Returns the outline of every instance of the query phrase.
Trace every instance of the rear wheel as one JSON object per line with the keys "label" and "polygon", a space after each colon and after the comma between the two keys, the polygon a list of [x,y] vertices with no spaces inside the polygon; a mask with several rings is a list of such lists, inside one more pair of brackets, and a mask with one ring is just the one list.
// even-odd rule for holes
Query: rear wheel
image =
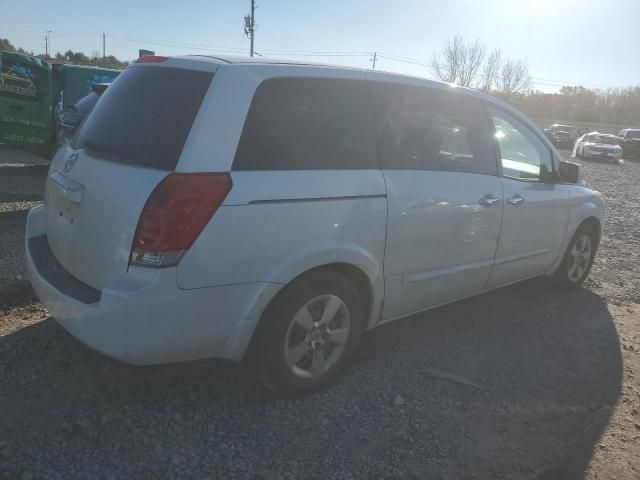
{"label": "rear wheel", "polygon": [[559,285],[569,288],[575,288],[582,285],[590,272],[598,245],[598,235],[594,226],[589,223],[583,223],[578,229],[572,238],[569,244],[562,262],[558,269],[554,275],[554,279]]}
{"label": "rear wheel", "polygon": [[357,290],[346,276],[330,270],[319,270],[301,276],[281,292],[267,311],[258,331],[257,355],[258,367],[263,384],[276,391],[296,395],[308,393],[319,389],[335,381],[351,360],[360,342],[364,327],[363,305]]}

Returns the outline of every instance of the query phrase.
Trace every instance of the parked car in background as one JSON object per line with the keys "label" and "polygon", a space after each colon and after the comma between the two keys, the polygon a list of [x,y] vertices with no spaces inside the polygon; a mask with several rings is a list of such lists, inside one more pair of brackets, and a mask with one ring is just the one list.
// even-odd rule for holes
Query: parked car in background
{"label": "parked car in background", "polygon": [[640,158],[640,129],[623,129],[617,135],[622,139],[622,154],[623,158]]}
{"label": "parked car in background", "polygon": [[609,134],[604,134],[596,132],[592,132],[581,137],[576,141],[575,150],[575,156],[579,158],[601,159],[611,162],[618,163],[622,157],[622,148],[620,145],[620,137]]}
{"label": "parked car in background", "polygon": [[575,137],[574,134],[574,127],[567,125],[555,124],[544,130],[544,132],[555,147],[563,149],[569,149],[573,147]]}
{"label": "parked car in background", "polygon": [[481,93],[436,82],[382,72],[271,61],[195,56],[170,58],[155,56],[129,66],[104,93],[71,142],[60,148],[50,167],[43,204],[29,211],[26,229],[26,258],[34,290],[54,318],[74,336],[102,353],[135,364],[156,364],[210,357],[253,361],[266,386],[293,394],[313,391],[334,381],[354,356],[365,330],[412,314],[533,277],[548,276],[557,287],[579,287],[588,275],[599,243],[604,217],[603,197],[582,183],[581,166],[563,158],[532,122],[508,104]]}
{"label": "parked car in background", "polygon": [[92,92],[79,100],[75,104],[65,107],[61,107],[61,111],[57,116],[56,125],[57,129],[56,135],[58,144],[61,145],[71,140],[77,129],[86,116],[92,111],[100,97],[111,83],[99,83],[92,86]]}

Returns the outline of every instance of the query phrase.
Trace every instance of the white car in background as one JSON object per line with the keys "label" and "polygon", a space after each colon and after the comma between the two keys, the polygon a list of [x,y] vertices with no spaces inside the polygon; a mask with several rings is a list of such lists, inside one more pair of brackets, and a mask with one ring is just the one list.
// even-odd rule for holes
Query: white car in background
{"label": "white car in background", "polygon": [[575,157],[580,158],[601,159],[615,163],[619,163],[622,157],[621,139],[615,135],[593,132],[584,135],[577,140],[574,149]]}

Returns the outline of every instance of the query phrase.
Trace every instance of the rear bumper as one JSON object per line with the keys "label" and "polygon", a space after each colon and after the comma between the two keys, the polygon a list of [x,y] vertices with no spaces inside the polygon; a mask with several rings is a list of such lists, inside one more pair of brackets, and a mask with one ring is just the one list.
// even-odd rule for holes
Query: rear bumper
{"label": "rear bumper", "polygon": [[49,312],[69,333],[90,347],[110,357],[132,364],[159,364],[213,357],[220,357],[238,360],[242,357],[262,310],[279,289],[280,285],[261,282],[198,289],[182,290],[177,287],[175,269],[152,269],[132,267],[125,276],[95,295],[78,295],[78,290],[68,286],[73,280],[65,282],[47,270],[47,265],[56,265],[55,257],[43,264],[43,252],[34,250],[42,247],[42,242],[33,240],[45,234],[42,207],[35,207],[28,214],[25,248],[28,269],[33,287],[38,297]]}

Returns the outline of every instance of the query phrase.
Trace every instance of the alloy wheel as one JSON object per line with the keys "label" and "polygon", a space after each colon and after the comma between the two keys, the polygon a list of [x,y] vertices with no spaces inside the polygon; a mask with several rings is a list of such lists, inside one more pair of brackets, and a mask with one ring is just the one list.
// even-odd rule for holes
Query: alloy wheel
{"label": "alloy wheel", "polygon": [[577,282],[584,276],[588,269],[591,260],[592,250],[592,243],[591,238],[588,234],[583,234],[576,240],[570,252],[569,259],[567,266],[567,271],[569,279],[573,282]]}
{"label": "alloy wheel", "polygon": [[315,378],[322,375],[338,362],[344,352],[350,333],[351,322],[347,306],[340,298],[334,295],[321,295],[313,298],[304,304],[293,317],[285,335],[284,350],[286,366],[295,375],[302,378]]}

